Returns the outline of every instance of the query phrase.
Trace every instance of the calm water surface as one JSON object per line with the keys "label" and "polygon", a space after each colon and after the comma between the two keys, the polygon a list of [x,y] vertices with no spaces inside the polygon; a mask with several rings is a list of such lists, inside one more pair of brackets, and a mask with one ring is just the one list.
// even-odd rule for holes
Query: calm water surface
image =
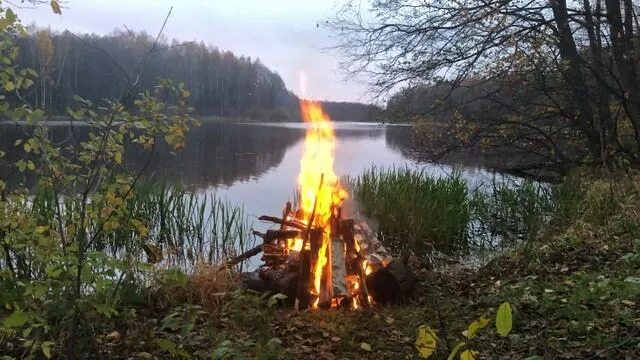
{"label": "calm water surface", "polygon": [[[160,156],[154,167],[153,176],[179,182],[187,188],[202,194],[216,194],[235,204],[243,205],[246,213],[258,229],[266,227],[257,222],[259,215],[280,215],[286,201],[292,200],[304,147],[305,123],[233,123],[229,124],[208,124],[192,131],[184,151],[173,157]],[[446,175],[455,170],[453,166],[418,162],[412,159],[410,147],[411,126],[335,122],[336,135],[335,170],[338,176],[356,176],[373,166],[380,168],[407,167],[424,170],[436,176]],[[491,180],[493,173],[482,169],[465,167],[459,169],[466,180],[473,185]]]}
{"label": "calm water surface", "polygon": [[[155,179],[183,185],[186,189],[203,195],[215,194],[237,205],[243,205],[246,213],[256,229],[264,230],[267,225],[259,223],[256,218],[262,215],[279,215],[287,201],[292,200],[303,150],[306,123],[205,123],[200,127],[190,130],[184,150],[173,154],[161,146],[154,155],[148,175]],[[435,176],[447,175],[454,170],[454,166],[417,162],[412,159],[411,145],[411,127],[404,125],[385,125],[370,123],[336,122],[335,126],[336,134],[335,171],[340,176],[356,176],[372,166],[380,168],[407,167],[423,170]],[[9,157],[21,155],[11,150],[12,143],[25,132],[17,126],[5,125],[0,128],[0,148],[6,151]],[[471,185],[491,181],[493,173],[479,168],[457,167]],[[133,169],[141,169],[149,155],[136,146],[131,145],[127,150],[126,165]],[[51,128],[52,139],[61,143],[70,138],[69,125],[59,124]],[[75,133],[83,132],[80,128]]]}

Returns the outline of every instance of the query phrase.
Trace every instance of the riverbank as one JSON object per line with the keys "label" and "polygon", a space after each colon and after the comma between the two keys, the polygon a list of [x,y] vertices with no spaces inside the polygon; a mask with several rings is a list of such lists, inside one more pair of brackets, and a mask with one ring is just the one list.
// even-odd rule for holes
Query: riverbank
{"label": "riverbank", "polygon": [[[172,219],[178,209],[198,212],[199,204],[192,205],[179,192],[164,198],[161,192],[150,198],[141,188],[136,197],[149,198],[149,204],[134,197],[130,199],[135,219],[146,219],[145,214],[160,214],[155,223],[137,222],[115,232],[120,236],[105,238],[105,243],[137,250],[147,261],[120,260],[107,255],[111,250],[93,251],[91,257],[96,286],[94,292],[85,293],[82,304],[82,325],[83,352],[102,359],[301,359],[407,359],[419,357],[414,343],[421,325],[432,329],[437,339],[433,359],[448,359],[453,349],[474,351],[477,359],[633,359],[640,356],[640,308],[640,174],[608,174],[586,168],[552,187],[551,197],[522,182],[516,189],[503,188],[480,204],[485,213],[478,213],[473,194],[465,193],[456,177],[438,181],[408,170],[365,175],[353,185],[357,199],[365,188],[383,203],[362,203],[373,210],[394,211],[384,199],[410,201],[396,194],[422,191],[431,198],[442,197],[455,208],[469,205],[469,221],[482,215],[495,221],[487,223],[504,238],[518,228],[522,231],[496,258],[478,268],[466,263],[432,263],[413,258],[410,263],[419,279],[413,294],[405,303],[393,306],[375,306],[360,310],[296,311],[278,306],[278,297],[259,295],[238,289],[237,270],[199,264],[186,273],[162,265],[170,256],[193,260],[203,253],[196,245],[170,247],[166,242],[182,231],[198,236],[198,226],[209,222],[195,218],[192,225],[177,218],[167,230],[162,230],[166,219]],[[14,283],[9,275],[1,277],[2,296],[23,299],[13,309],[1,311],[0,344],[7,354],[17,359],[26,354],[48,357],[60,355],[68,335],[62,330],[69,319],[53,300],[72,276],[49,259],[47,270],[34,281]],[[499,305],[508,302],[513,310],[513,328],[507,337],[499,336],[493,322]],[[23,233],[43,243],[52,230],[31,223]],[[420,204],[408,204],[406,210],[424,217],[439,209],[421,206],[430,199],[422,199]],[[393,217],[376,219],[376,211],[369,213],[385,231],[393,231]],[[423,244],[429,237],[415,236],[414,251],[429,251]],[[441,221],[437,221],[422,229],[416,226],[412,232],[429,234]],[[454,240],[460,231],[441,232],[440,241]],[[383,241],[393,250],[397,245],[387,232]],[[30,211],[24,216],[44,216],[49,211]],[[123,266],[125,276],[117,277],[111,272]],[[397,218],[412,224],[400,209]],[[468,340],[464,334],[474,333],[483,325],[487,325]],[[139,234],[128,239],[129,231]],[[48,202],[39,202],[44,210]]]}
{"label": "riverbank", "polygon": [[[405,305],[372,308],[359,311],[322,311],[296,312],[289,309],[278,309],[274,301],[238,291],[216,304],[214,312],[194,303],[187,305],[176,297],[162,309],[145,306],[131,326],[104,333],[98,337],[99,348],[106,357],[161,358],[172,355],[176,358],[201,358],[206,355],[218,359],[252,358],[269,359],[283,358],[350,359],[405,359],[418,357],[414,343],[419,325],[427,325],[437,334],[437,346],[432,358],[445,360],[458,342],[466,342],[465,347],[477,352],[477,359],[631,359],[640,357],[640,319],[638,315],[640,300],[640,243],[637,238],[640,224],[640,179],[639,175],[625,175],[620,178],[591,179],[580,184],[581,201],[575,203],[569,218],[551,220],[525,244],[496,258],[476,271],[458,265],[434,270],[416,268],[419,281],[413,296]],[[506,301],[513,307],[514,326],[508,338],[499,337],[492,323],[469,341],[463,335],[473,321],[484,316],[494,318],[498,305]]]}

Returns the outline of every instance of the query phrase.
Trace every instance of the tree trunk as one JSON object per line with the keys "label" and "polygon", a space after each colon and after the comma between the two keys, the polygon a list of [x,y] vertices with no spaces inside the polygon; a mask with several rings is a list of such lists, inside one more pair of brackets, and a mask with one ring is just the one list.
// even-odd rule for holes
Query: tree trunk
{"label": "tree trunk", "polygon": [[574,123],[583,134],[587,140],[590,153],[596,158],[602,160],[602,148],[600,136],[594,125],[594,115],[593,110],[590,104],[592,98],[589,93],[582,69],[581,60],[573,36],[566,4],[566,0],[551,0],[550,4],[553,10],[558,38],[558,45],[561,59],[567,63],[567,66],[561,69],[564,76],[569,86],[571,95],[567,103],[573,103],[573,106],[569,105],[575,117]]}

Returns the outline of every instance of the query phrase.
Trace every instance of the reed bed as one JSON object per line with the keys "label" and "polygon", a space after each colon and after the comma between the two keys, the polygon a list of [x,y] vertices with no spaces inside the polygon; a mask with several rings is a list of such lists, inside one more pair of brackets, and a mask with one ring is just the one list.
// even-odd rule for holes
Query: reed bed
{"label": "reed bed", "polygon": [[425,172],[402,168],[383,170],[372,168],[355,178],[346,180],[353,191],[360,210],[367,217],[377,222],[379,232],[383,235],[385,244],[395,251],[412,250],[419,254],[429,254],[434,248],[449,254],[457,253],[466,246],[467,225],[470,219],[467,185],[458,173],[442,178],[434,177]]}
{"label": "reed bed", "polygon": [[406,168],[378,169],[374,167],[354,178],[344,179],[353,194],[358,210],[376,225],[385,245],[398,253],[409,250],[424,261],[432,263],[435,255],[443,255],[447,258],[478,254],[512,247],[518,244],[530,241],[552,219],[564,212],[572,198],[563,188],[526,179],[497,180],[471,188],[458,171],[446,176],[434,176],[424,171]]}
{"label": "reed bed", "polygon": [[[142,235],[128,224],[121,226],[114,230],[102,232],[89,251],[104,251],[117,260],[127,261],[135,259],[148,261],[162,267],[177,267],[186,272],[194,272],[197,264],[217,264],[253,246],[253,238],[250,234],[250,225],[242,207],[232,205],[229,201],[220,198],[213,194],[198,194],[187,191],[180,187],[154,183],[141,183],[125,202],[126,212],[129,219],[136,219],[149,231]],[[79,205],[77,199],[65,198],[58,198],[50,191],[36,188],[31,196],[14,199],[12,205],[23,209],[39,224],[49,224],[53,230],[58,228],[57,206],[59,207],[62,221],[70,217]],[[87,224],[88,233],[93,233],[99,224]],[[24,269],[25,272],[32,272],[37,269]]]}
{"label": "reed bed", "polygon": [[149,232],[149,242],[162,250],[170,264],[189,266],[200,263],[217,264],[253,246],[253,238],[250,234],[250,225],[242,207],[232,205],[229,201],[220,198],[213,194],[197,194],[186,191],[180,187],[163,184],[142,184],[127,204],[131,214],[135,218],[144,219]]}

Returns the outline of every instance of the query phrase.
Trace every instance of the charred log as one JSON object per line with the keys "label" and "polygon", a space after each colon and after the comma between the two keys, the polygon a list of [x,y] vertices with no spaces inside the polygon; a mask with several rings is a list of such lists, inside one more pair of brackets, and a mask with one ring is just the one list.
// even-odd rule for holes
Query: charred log
{"label": "charred log", "polygon": [[310,288],[311,280],[311,251],[304,249],[300,253],[299,272],[296,274],[298,275],[297,290],[295,298],[296,298],[296,309],[301,310],[308,308],[310,303],[310,294],[308,290]]}
{"label": "charred log", "polygon": [[366,279],[366,283],[369,293],[373,298],[375,302],[383,304],[397,304],[402,302],[409,296],[415,285],[416,279],[414,274],[408,266],[398,261],[391,261],[387,266],[375,272],[368,275]]}
{"label": "charred log", "polygon": [[295,273],[269,268],[264,268],[252,272],[242,273],[241,278],[242,284],[244,288],[259,292],[275,294],[279,293],[287,296],[286,304],[292,305],[296,295],[298,275]]}
{"label": "charred log", "polygon": [[252,290],[258,292],[267,292],[267,286],[265,282],[260,277],[257,270],[252,272],[247,272],[241,273],[240,278],[243,288]]}
{"label": "charred log", "polygon": [[266,233],[262,233],[254,230],[253,234],[262,238],[265,243],[271,243],[279,239],[281,240],[292,239],[296,238],[301,236],[301,231],[295,230],[269,230],[268,229]]}

